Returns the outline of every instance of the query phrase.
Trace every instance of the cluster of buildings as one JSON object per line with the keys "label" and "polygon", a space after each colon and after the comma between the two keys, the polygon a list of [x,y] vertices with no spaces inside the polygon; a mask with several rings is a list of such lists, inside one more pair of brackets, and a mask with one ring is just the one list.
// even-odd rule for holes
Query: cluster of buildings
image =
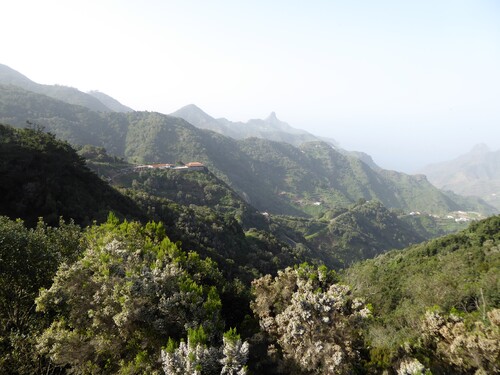
{"label": "cluster of buildings", "polygon": [[204,170],[206,169],[205,165],[199,162],[191,162],[186,164],[177,166],[173,164],[151,164],[139,165],[133,168],[136,171],[152,169],[168,169],[181,171],[194,170]]}

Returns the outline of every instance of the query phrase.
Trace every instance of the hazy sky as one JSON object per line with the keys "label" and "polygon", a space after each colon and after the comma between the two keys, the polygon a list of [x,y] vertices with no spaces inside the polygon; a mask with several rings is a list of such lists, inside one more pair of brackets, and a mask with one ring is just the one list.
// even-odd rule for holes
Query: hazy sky
{"label": "hazy sky", "polygon": [[238,121],[265,117],[274,110],[282,121],[316,134],[335,138],[343,148],[367,152],[383,167],[410,172],[428,163],[453,158],[483,141],[493,149],[500,149],[500,0],[381,0],[307,1],[127,0],[43,1],[3,0],[2,5],[0,61],[39,83],[69,85],[84,91],[96,89],[110,95],[134,109],[170,113],[187,104],[194,103],[213,116]]}

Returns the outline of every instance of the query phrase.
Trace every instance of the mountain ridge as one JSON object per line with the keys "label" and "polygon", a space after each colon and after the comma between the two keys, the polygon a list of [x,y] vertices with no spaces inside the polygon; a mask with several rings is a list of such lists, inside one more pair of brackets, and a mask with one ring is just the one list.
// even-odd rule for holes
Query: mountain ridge
{"label": "mountain ridge", "polygon": [[[459,205],[451,205],[451,201],[424,180],[395,172],[378,172],[354,157],[342,154],[330,145],[320,141],[305,143],[299,148],[287,143],[255,138],[235,140],[211,131],[200,129],[180,118],[153,112],[95,112],[80,106],[74,106],[45,96],[9,86],[0,86],[0,105],[1,121],[20,127],[26,126],[26,120],[36,123],[71,143],[83,145],[88,144],[106,148],[110,154],[125,158],[131,162],[139,164],[184,161],[199,161],[205,163],[220,178],[261,211],[297,215],[305,215],[339,205],[349,205],[361,198],[366,200],[377,199],[390,208],[398,208],[408,211],[419,211],[444,214],[459,209]],[[421,197],[417,205],[410,204],[412,197]],[[426,202],[427,192],[432,192],[432,198]]]}
{"label": "mountain ridge", "polygon": [[100,112],[109,112],[114,110],[105,104],[102,100],[109,103],[114,107],[123,109],[128,107],[124,106],[114,99],[104,94],[100,98],[90,94],[82,92],[76,88],[59,85],[46,85],[37,83],[33,81],[26,76],[11,68],[4,64],[0,64],[0,84],[13,85],[36,93],[43,94],[58,100],[71,104],[83,106],[92,110]]}
{"label": "mountain ridge", "polygon": [[133,109],[120,103],[119,101],[108,95],[97,90],[93,90],[86,93],[96,98],[109,108],[111,110],[115,112],[131,112],[134,110]]}
{"label": "mountain ridge", "polygon": [[246,122],[234,122],[224,118],[214,118],[192,103],[172,113],[170,115],[182,118],[198,128],[211,130],[221,134],[238,140],[247,138],[254,137],[290,143],[297,146],[304,142],[321,140],[321,138],[301,129],[294,128],[287,123],[279,120],[275,112],[271,112],[265,119],[251,119]]}
{"label": "mountain ridge", "polygon": [[[266,139],[250,138],[236,140],[208,130],[200,129],[181,118],[154,112],[96,112],[84,107],[72,105],[43,95],[11,86],[0,85],[0,121],[24,128],[27,120],[37,124],[76,145],[88,144],[106,148],[110,154],[125,158],[132,163],[150,163],[199,161],[205,163],[217,176],[260,210],[275,213],[304,216],[314,215],[337,206],[348,206],[360,199],[379,200],[389,208],[442,214],[464,208],[452,199],[431,186],[424,178],[381,170],[369,166],[353,156],[343,154],[331,145],[320,141],[302,143],[300,149],[287,142],[279,142]],[[477,209],[488,214],[494,212],[483,203],[476,202]],[[191,104],[188,108],[195,109],[208,121],[214,119]],[[286,126],[273,114],[268,119],[271,123],[278,122],[280,126]],[[250,120],[262,124],[270,124],[264,120]]]}
{"label": "mountain ridge", "polygon": [[457,194],[465,195],[478,196],[496,207],[500,209],[500,150],[492,151],[484,144],[477,144],[470,151],[451,160],[439,163],[429,165],[423,168],[421,172],[426,174],[431,182],[439,188],[446,190],[450,190]]}

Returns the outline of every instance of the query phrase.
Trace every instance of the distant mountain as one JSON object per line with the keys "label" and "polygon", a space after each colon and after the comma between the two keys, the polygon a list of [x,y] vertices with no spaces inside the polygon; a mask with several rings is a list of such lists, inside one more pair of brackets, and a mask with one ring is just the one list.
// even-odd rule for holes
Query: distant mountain
{"label": "distant mountain", "polygon": [[[265,119],[252,119],[245,123],[241,122],[233,122],[224,118],[216,119],[207,114],[193,103],[182,108],[171,114],[172,116],[179,117],[199,128],[211,130],[226,136],[236,139],[243,139],[253,137],[271,140],[281,142],[286,142],[297,146],[305,142],[322,140],[319,138],[303,130],[297,129],[278,119],[274,111]],[[334,142],[332,139],[327,141]]]}
{"label": "distant mountain", "polygon": [[70,104],[79,105],[90,109],[94,111],[103,112],[108,112],[117,110],[106,105],[109,104],[113,107],[128,108],[122,105],[115,100],[103,94],[99,96],[84,93],[75,88],[58,85],[45,85],[36,83],[20,73],[5,65],[0,64],[0,84],[16,86],[39,94],[43,94]]}
{"label": "distant mountain", "polygon": [[185,120],[191,124],[199,128],[204,129],[211,130],[218,133],[237,139],[239,138],[237,131],[227,126],[206,113],[200,108],[193,104],[189,104],[172,113],[171,112],[171,116],[179,117]]}
{"label": "distant mountain", "polygon": [[96,98],[108,108],[113,111],[116,112],[131,112],[134,110],[133,109],[122,104],[115,99],[99,91],[94,90],[86,93]]}
{"label": "distant mountain", "polygon": [[7,85],[13,85],[21,87],[26,87],[30,85],[36,85],[35,83],[25,76],[11,68],[5,65],[0,64],[0,83]]}
{"label": "distant mountain", "polygon": [[[304,143],[299,148],[287,143],[255,138],[236,140],[210,131],[197,128],[180,118],[152,112],[95,112],[80,106],[75,106],[12,86],[0,86],[0,121],[21,127],[26,126],[26,120],[44,126],[50,131],[76,145],[88,144],[106,148],[110,154],[125,158],[129,162],[138,163],[199,161],[205,163],[213,173],[259,210],[277,214],[302,215],[314,215],[339,207],[345,207],[361,199],[381,201],[387,208],[442,214],[452,211],[465,210],[464,206],[432,186],[423,176],[411,176],[395,172],[372,169],[358,158],[342,154],[330,145],[320,141]],[[473,206],[478,211],[488,214],[496,211],[482,202],[476,202]],[[277,128],[287,128],[278,124]],[[270,123],[277,122],[271,118]]]}
{"label": "distant mountain", "polygon": [[478,144],[469,152],[464,154],[453,160],[427,166],[421,172],[427,175],[428,179],[436,186],[444,190],[450,190],[457,194],[469,196],[477,196],[494,206],[500,209],[500,150],[492,151],[484,144]]}
{"label": "distant mountain", "polygon": [[69,104],[65,102],[15,86],[0,84],[0,122],[18,127],[25,127],[28,121],[44,127],[58,136],[74,145],[92,144],[98,146],[106,145],[108,152],[114,155],[123,155],[124,148],[115,148],[113,144],[119,146],[124,144],[127,124],[118,118],[113,120],[108,119],[106,115],[111,112],[95,112],[83,106]]}

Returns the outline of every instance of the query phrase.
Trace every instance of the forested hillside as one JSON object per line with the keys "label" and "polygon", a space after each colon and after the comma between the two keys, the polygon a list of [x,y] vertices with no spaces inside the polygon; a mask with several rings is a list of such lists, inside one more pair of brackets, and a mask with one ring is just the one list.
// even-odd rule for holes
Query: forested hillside
{"label": "forested hillside", "polygon": [[56,140],[54,136],[39,129],[16,129],[0,124],[0,214],[15,218],[22,218],[28,225],[33,226],[37,223],[39,217],[43,217],[46,223],[56,225],[62,215],[66,220],[71,219],[82,225],[91,224],[93,220],[104,221],[111,210],[120,216],[138,219],[145,218],[138,206],[130,199],[123,196],[99,178],[85,166],[85,162],[67,143]]}
{"label": "forested hillside", "polygon": [[3,64],[0,64],[0,84],[16,86],[35,93],[46,95],[52,98],[68,103],[85,107],[95,111],[108,112],[112,110],[97,98],[88,94],[82,92],[75,88],[58,85],[44,85],[34,82],[25,76]]}
{"label": "forested hillside", "polygon": [[368,325],[367,340],[370,346],[372,365],[379,370],[391,366],[398,361],[417,360],[434,373],[494,373],[500,370],[500,217],[496,216],[473,224],[466,230],[399,251],[393,251],[356,265],[346,270],[344,281],[352,286],[355,295],[365,297],[373,306],[373,312],[377,318]]}
{"label": "forested hillside", "polygon": [[495,209],[480,201],[468,202],[467,207],[433,187],[421,176],[411,176],[400,173],[372,169],[357,158],[339,153],[328,144],[320,142],[307,143],[298,148],[288,144],[253,138],[238,141],[206,130],[198,129],[181,119],[157,113],[143,112],[119,113],[97,113],[80,106],[74,106],[47,97],[10,86],[0,86],[0,120],[16,126],[25,126],[27,120],[43,126],[60,137],[76,145],[88,144],[106,148],[109,154],[122,157],[133,163],[175,162],[199,161],[205,163],[211,171],[259,210],[280,214],[305,215],[355,203],[359,199],[377,199],[389,208],[443,214],[452,211],[473,209],[490,215]]}
{"label": "forested hillside", "polygon": [[[420,226],[417,234],[414,226],[410,225],[385,208],[380,202],[359,200],[357,203],[325,212],[319,217],[301,217],[271,214],[267,212],[260,212],[254,207],[246,202],[227,185],[208,170],[201,171],[183,172],[173,169],[146,169],[136,170],[110,157],[101,149],[85,146],[79,153],[86,155],[88,165],[105,179],[125,193],[138,197],[140,191],[151,199],[176,202],[175,207],[187,206],[191,209],[196,206],[214,211],[221,216],[234,218],[248,235],[259,229],[271,233],[305,259],[316,259],[335,269],[343,268],[352,262],[369,258],[393,248],[403,248],[413,243],[417,243],[445,232],[440,230],[440,226],[431,220],[428,224]],[[147,212],[157,214],[161,210],[157,207],[153,213],[150,207]]]}
{"label": "forested hillside", "polygon": [[[0,374],[104,374],[301,375],[322,374],[450,374],[479,375],[500,373],[500,215],[471,223],[451,217],[459,210],[479,210],[475,218],[494,212],[485,202],[438,191],[421,175],[413,176],[380,169],[363,156],[352,156],[318,140],[299,145],[259,138],[233,139],[209,130],[200,129],[177,117],[148,112],[129,112],[111,99],[96,95],[124,112],[94,111],[84,105],[72,104],[9,84],[0,86],[0,119],[16,126],[0,125]],[[0,75],[30,85],[31,81],[0,66]],[[185,163],[202,161],[204,168],[188,168]],[[171,163],[182,168],[146,164]],[[462,227],[461,232],[433,238]],[[287,128],[271,118],[277,128]]]}
{"label": "forested hillside", "polygon": [[246,202],[227,185],[209,171],[181,172],[174,170],[154,170],[133,171],[127,163],[107,155],[103,149],[87,146],[80,149],[79,153],[86,156],[91,167],[118,190],[113,189],[86,168],[83,161],[69,145],[38,129],[16,129],[2,125],[1,159],[2,163],[2,196],[1,213],[14,218],[21,218],[32,227],[40,216],[47,223],[53,225],[59,223],[59,217],[75,220],[79,224],[87,225],[96,220],[101,223],[110,211],[127,218],[161,220],[169,231],[169,236],[175,241],[180,241],[189,248],[195,248],[203,256],[209,256],[224,266],[224,271],[249,281],[254,275],[268,273],[305,260],[321,262],[337,270],[357,260],[363,260],[393,248],[401,248],[429,237],[414,234],[413,230],[377,202],[361,203],[324,214],[320,219],[264,214]]}
{"label": "forested hillside", "polygon": [[[110,211],[122,218],[144,221],[151,220],[161,220],[167,229],[172,240],[182,242],[186,248],[195,249],[204,257],[210,256],[225,266],[225,274],[251,281],[254,275],[267,273],[306,260],[305,256],[297,256],[292,247],[281,242],[267,231],[267,224],[264,217],[243,201],[228,187],[211,175],[200,173],[180,175],[176,173],[146,173],[122,176],[116,184],[120,191],[110,186],[87,168],[84,161],[69,145],[38,129],[16,129],[1,124],[0,129],[0,215],[21,219],[30,227],[35,226],[40,218],[48,225],[57,225],[61,217],[66,220],[73,220],[82,226],[105,221]],[[124,164],[104,154],[108,164]],[[90,153],[89,147],[81,149],[81,153]],[[103,153],[94,156],[102,160]]]}
{"label": "forested hillside", "polygon": [[196,366],[203,374],[219,374],[224,365],[246,374],[245,363],[252,372],[263,374],[358,373],[417,373],[449,374],[496,373],[499,369],[500,343],[499,294],[499,247],[500,219],[495,217],[476,224],[466,231],[401,251],[392,252],[348,269],[341,278],[324,266],[314,267],[306,264],[278,271],[275,278],[269,275],[253,280],[253,303],[243,282],[225,277],[212,260],[181,249],[166,237],[165,227],[160,223],[122,222],[111,214],[106,223],[81,230],[76,225],[61,224],[59,228],[51,228],[40,222],[35,229],[26,229],[22,223],[0,217],[0,296],[1,372],[12,374],[45,373],[53,374],[78,373],[132,374],[149,373],[187,373]]}
{"label": "forested hillside", "polygon": [[[0,352],[0,372],[12,374],[121,373],[189,373],[195,367],[203,374],[220,374],[226,368],[263,374],[364,373],[431,371],[435,374],[495,373],[498,369],[500,333],[499,246],[500,220],[498,216],[477,223],[462,232],[399,251],[393,251],[344,270],[340,276],[323,266],[292,266],[304,261],[340,267],[417,239],[408,228],[378,202],[361,202],[315,219],[262,215],[208,171],[183,172],[152,170],[114,176],[122,193],[131,198],[140,209],[132,213],[162,221],[145,223],[122,221],[111,213],[105,223],[82,228],[59,221],[55,227],[40,221],[31,229],[6,217],[0,217]],[[40,197],[50,192],[56,202],[65,202],[68,210],[72,203],[58,187],[68,185],[79,197],[106,185],[83,166],[83,162],[68,145],[37,129],[14,129],[2,125],[2,165],[21,166],[29,156],[38,163],[36,168],[51,178],[39,182]],[[125,163],[89,146],[79,151],[94,156],[101,166]],[[23,217],[32,220],[35,211],[50,220],[56,213],[28,204]],[[35,181],[28,167],[1,182],[4,187],[7,181]],[[90,220],[102,214],[78,207]],[[12,201],[24,200],[24,188]],[[111,197],[124,196],[113,190]],[[12,185],[7,192],[17,191]]]}

